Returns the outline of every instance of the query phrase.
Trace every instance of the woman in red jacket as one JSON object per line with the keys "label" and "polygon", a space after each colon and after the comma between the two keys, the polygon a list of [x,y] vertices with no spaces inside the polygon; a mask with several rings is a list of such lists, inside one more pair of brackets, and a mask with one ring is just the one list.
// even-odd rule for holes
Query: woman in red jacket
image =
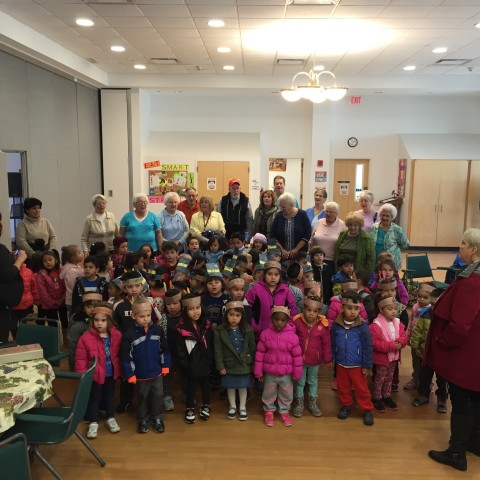
{"label": "woman in red jacket", "polygon": [[429,451],[428,455],[437,462],[451,466],[462,471],[467,471],[466,450],[480,456],[480,376],[478,370],[480,361],[480,229],[470,228],[465,233],[459,248],[459,256],[468,266],[440,297],[435,305],[426,344],[425,363],[447,380],[452,404],[452,409],[450,425],[451,431],[449,446],[445,451]]}

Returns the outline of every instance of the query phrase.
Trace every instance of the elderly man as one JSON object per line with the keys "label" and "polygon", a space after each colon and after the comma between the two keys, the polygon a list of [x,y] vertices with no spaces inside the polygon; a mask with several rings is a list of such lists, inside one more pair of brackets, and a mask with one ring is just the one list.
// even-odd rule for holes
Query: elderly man
{"label": "elderly man", "polygon": [[229,181],[229,193],[221,198],[216,210],[221,213],[225,224],[226,232],[226,238],[229,239],[232,233],[239,232],[243,232],[245,236],[245,240],[248,240],[253,224],[253,215],[249,199],[245,194],[240,191],[240,181],[234,178]]}
{"label": "elderly man", "polygon": [[185,191],[185,196],[186,200],[181,201],[178,205],[177,209],[184,214],[187,221],[190,226],[192,216],[196,213],[200,211],[199,203],[197,199],[198,197],[196,189],[192,187],[188,187]]}
{"label": "elderly man", "polygon": [[[278,175],[273,178],[274,190],[276,195],[277,201],[277,208],[279,205],[279,200],[278,202],[279,197],[285,193],[285,185],[286,187],[285,178],[282,176]],[[299,204],[297,199],[295,197],[295,208],[300,208]]]}

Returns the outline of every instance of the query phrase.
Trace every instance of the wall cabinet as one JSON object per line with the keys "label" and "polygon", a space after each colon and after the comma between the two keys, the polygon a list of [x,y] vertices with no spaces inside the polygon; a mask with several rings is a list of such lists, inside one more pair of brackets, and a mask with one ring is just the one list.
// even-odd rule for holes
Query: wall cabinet
{"label": "wall cabinet", "polygon": [[462,237],[465,225],[466,206],[468,185],[469,160],[413,160],[409,224],[408,235],[411,246],[442,247],[454,247],[458,245]]}

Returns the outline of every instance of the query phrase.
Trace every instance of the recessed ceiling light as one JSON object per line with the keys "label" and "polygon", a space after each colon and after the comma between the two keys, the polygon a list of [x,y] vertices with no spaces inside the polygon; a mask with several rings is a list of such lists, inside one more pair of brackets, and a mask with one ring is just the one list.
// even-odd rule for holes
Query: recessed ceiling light
{"label": "recessed ceiling light", "polygon": [[313,68],[314,71],[322,71],[326,68],[322,65],[315,65]]}
{"label": "recessed ceiling light", "polygon": [[80,26],[82,26],[89,27],[94,25],[94,23],[92,20],[85,18],[80,18],[76,19],[76,24]]}
{"label": "recessed ceiling light", "polygon": [[142,70],[146,69],[146,66],[142,64],[135,64],[134,67],[135,69]]}
{"label": "recessed ceiling light", "polygon": [[480,29],[480,23],[476,23],[475,25],[475,29],[476,28]]}
{"label": "recessed ceiling light", "polygon": [[125,47],[118,45],[115,45],[111,46],[111,51],[116,52],[123,52],[125,51]]}
{"label": "recessed ceiling light", "polygon": [[208,26],[212,27],[216,27],[217,28],[225,26],[225,22],[223,20],[217,19],[213,19],[208,21]]}
{"label": "recessed ceiling light", "polygon": [[439,54],[441,54],[447,52],[447,47],[437,47],[432,50],[432,53]]}
{"label": "recessed ceiling light", "polygon": [[414,65],[410,65],[403,67],[403,70],[406,71],[412,71],[416,69],[416,66]]}
{"label": "recessed ceiling light", "polygon": [[231,52],[231,48],[229,47],[218,47],[217,50],[217,52],[222,53],[229,53]]}
{"label": "recessed ceiling light", "polygon": [[227,65],[223,66],[223,69],[229,71],[231,71],[235,69],[235,67],[231,65]]}

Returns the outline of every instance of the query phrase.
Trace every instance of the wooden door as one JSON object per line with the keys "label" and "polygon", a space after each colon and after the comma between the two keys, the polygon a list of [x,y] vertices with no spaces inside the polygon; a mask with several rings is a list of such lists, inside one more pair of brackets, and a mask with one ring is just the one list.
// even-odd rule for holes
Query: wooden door
{"label": "wooden door", "polygon": [[437,163],[441,178],[439,191],[437,237],[436,242],[436,247],[456,247],[459,243],[462,237],[464,231],[467,194],[468,161],[464,160],[457,160],[455,161],[441,161]]}
{"label": "wooden door", "polygon": [[411,181],[410,210],[408,236],[411,246],[435,246],[437,235],[438,199],[440,180],[440,170],[436,165],[440,162],[432,161],[425,161],[413,160],[412,165]]}
{"label": "wooden door", "polygon": [[233,162],[211,161],[197,161],[197,189],[199,196],[206,195],[211,196],[215,204],[228,192],[228,183],[231,178],[236,178],[240,180],[241,188],[242,192],[249,196],[249,162]]}
{"label": "wooden door", "polygon": [[332,196],[329,192],[329,198],[333,198],[333,201],[337,202],[340,206],[339,218],[345,218],[348,213],[359,209],[358,198],[358,194],[363,190],[368,189],[369,167],[369,159],[362,160],[358,159],[335,159],[334,166],[334,183],[333,185],[334,191]]}
{"label": "wooden door", "polygon": [[480,225],[480,161],[470,161],[470,167],[467,191],[466,220],[465,229],[473,227],[478,229]]}

